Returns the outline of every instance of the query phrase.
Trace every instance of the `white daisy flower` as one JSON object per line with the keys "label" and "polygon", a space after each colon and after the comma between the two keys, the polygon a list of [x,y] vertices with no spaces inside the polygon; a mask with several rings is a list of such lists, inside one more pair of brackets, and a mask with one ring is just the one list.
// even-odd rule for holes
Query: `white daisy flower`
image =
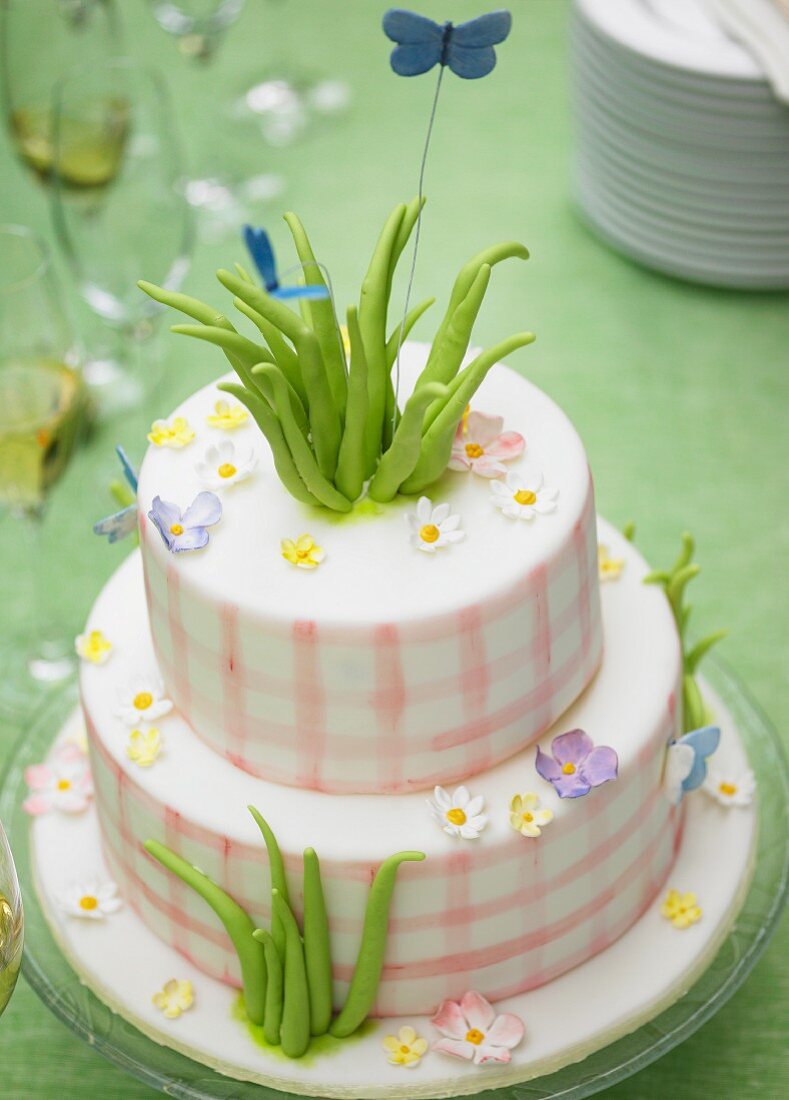
{"label": "white daisy flower", "polygon": [[216,442],[209,443],[193,468],[204,485],[212,489],[229,487],[247,478],[254,470],[257,460],[251,448],[238,448],[230,438],[223,438]]}
{"label": "white daisy flower", "polygon": [[543,486],[542,474],[527,476],[514,472],[504,480],[491,480],[491,492],[494,504],[508,517],[518,519],[531,520],[538,514],[545,514],[555,511],[559,490]]}
{"label": "white daisy flower", "polygon": [[451,836],[466,839],[477,839],[488,822],[487,816],[482,812],[484,805],[484,797],[480,795],[473,798],[465,786],[458,787],[451,796],[442,786],[435,786],[433,798],[426,801],[433,816],[441,825],[444,832]]}
{"label": "white daisy flower", "polygon": [[87,880],[68,886],[57,900],[60,908],[68,915],[89,920],[100,920],[117,912],[122,906],[122,901],[118,894],[118,886],[110,880]]}
{"label": "white daisy flower", "polygon": [[173,703],[164,696],[164,688],[158,676],[150,674],[135,677],[125,687],[118,690],[118,706],[115,713],[128,727],[135,728],[140,723],[150,723],[167,714],[172,709]]}
{"label": "white daisy flower", "polygon": [[727,807],[744,807],[750,805],[757,785],[752,771],[747,770],[735,775],[729,772],[710,770],[704,784],[704,788],[707,793],[722,805]]}
{"label": "white daisy flower", "polygon": [[451,505],[445,502],[434,507],[429,497],[421,497],[418,502],[415,513],[408,513],[406,519],[411,531],[411,541],[413,546],[425,552],[432,553],[441,548],[460,541],[465,537],[465,532],[460,528],[461,516],[451,514]]}

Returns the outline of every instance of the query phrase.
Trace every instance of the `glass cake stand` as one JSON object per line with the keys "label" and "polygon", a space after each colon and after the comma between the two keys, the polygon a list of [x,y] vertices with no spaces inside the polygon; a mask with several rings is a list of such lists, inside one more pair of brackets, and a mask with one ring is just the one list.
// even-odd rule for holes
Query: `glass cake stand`
{"label": "glass cake stand", "polygon": [[[708,682],[734,717],[758,782],[759,806],[759,833],[755,874],[746,902],[734,926],[711,966],[685,996],[638,1030],[588,1056],[585,1060],[531,1081],[478,1094],[492,1100],[581,1100],[630,1076],[682,1042],[719,1010],[745,980],[767,945],[786,903],[789,878],[789,769],[776,731],[733,672],[718,660],[711,658],[705,666]],[[25,731],[0,776],[0,816],[6,824],[25,900],[26,934],[23,974],[47,1007],[73,1031],[111,1061],[140,1080],[170,1096],[192,1100],[281,1100],[287,1094],[264,1086],[232,1080],[151,1041],[129,1023],[113,1013],[79,981],[52,938],[36,897],[30,861],[28,818],[20,808],[26,792],[23,769],[42,758],[77,701],[76,684],[68,683],[46,701]]]}

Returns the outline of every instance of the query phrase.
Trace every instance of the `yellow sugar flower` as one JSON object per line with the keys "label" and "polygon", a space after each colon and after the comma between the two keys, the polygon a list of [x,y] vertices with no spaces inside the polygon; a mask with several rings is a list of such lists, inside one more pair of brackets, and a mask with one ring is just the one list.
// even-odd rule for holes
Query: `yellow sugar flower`
{"label": "yellow sugar flower", "polygon": [[316,544],[312,536],[308,534],[303,534],[295,541],[288,539],[281,540],[281,551],[284,558],[298,567],[305,569],[314,569],[325,559],[325,550]]}
{"label": "yellow sugar flower", "polygon": [[195,437],[195,433],[191,428],[187,420],[182,417],[176,417],[170,422],[161,419],[154,421],[147,438],[155,446],[179,449],[190,443]]}
{"label": "yellow sugar flower", "polygon": [[112,644],[101,630],[93,630],[77,636],[75,640],[75,648],[79,657],[86,662],[99,665],[104,664],[109,657],[112,650]]}
{"label": "yellow sugar flower", "polygon": [[184,1012],[191,1008],[194,1002],[194,995],[192,983],[187,980],[170,979],[159,992],[154,995],[152,999],[153,1003],[163,1014],[167,1019],[176,1019]]}
{"label": "yellow sugar flower", "polygon": [[697,902],[696,894],[690,892],[682,894],[677,889],[669,889],[660,911],[662,916],[669,920],[675,928],[683,930],[699,921],[702,916],[702,911]]}
{"label": "yellow sugar flower", "polygon": [[399,1029],[397,1036],[391,1035],[385,1037],[382,1046],[388,1053],[388,1060],[391,1064],[404,1066],[408,1068],[415,1068],[427,1051],[428,1045],[424,1038],[418,1037],[413,1027],[409,1026],[404,1026]]}
{"label": "yellow sugar flower", "polygon": [[540,807],[540,799],[535,793],[526,793],[522,795],[516,794],[512,799],[510,805],[510,826],[524,836],[535,838],[540,836],[543,827],[551,822],[554,816],[551,810]]}
{"label": "yellow sugar flower", "polygon": [[214,406],[214,414],[206,415],[206,423],[211,427],[226,430],[233,430],[245,424],[249,417],[248,410],[238,403],[231,405],[226,400],[217,400]]}
{"label": "yellow sugar flower", "polygon": [[601,581],[614,580],[618,579],[621,574],[625,564],[624,559],[617,559],[610,557],[609,552],[607,547],[603,545],[598,545],[598,568],[599,578]]}
{"label": "yellow sugar flower", "polygon": [[162,748],[162,739],[159,729],[150,726],[147,730],[134,729],[130,732],[126,750],[128,758],[134,763],[141,767],[149,767],[157,760]]}

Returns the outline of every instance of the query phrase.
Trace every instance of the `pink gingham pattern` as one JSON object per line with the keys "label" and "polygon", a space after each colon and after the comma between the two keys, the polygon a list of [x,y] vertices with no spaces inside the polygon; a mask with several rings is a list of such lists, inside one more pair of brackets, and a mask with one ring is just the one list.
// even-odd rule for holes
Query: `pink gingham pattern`
{"label": "pink gingham pattern", "polygon": [[[677,717],[671,699],[636,757],[617,780],[580,799],[537,840],[526,839],[513,832],[456,847],[421,864],[403,865],[398,876],[376,1014],[431,1013],[443,997],[457,998],[472,987],[494,1001],[542,985],[610,945],[646,911],[664,885],[682,838],[683,810],[669,804],[661,789],[666,741],[677,732]],[[148,837],[163,841],[218,882],[263,926],[268,925],[270,887],[264,845],[248,845],[203,827],[155,798],[113,755],[86,714],[96,801],[107,862],[125,897],[152,931],[206,973],[234,985],[240,981],[235,953],[221,925],[203,901],[148,856],[142,845]],[[331,930],[336,1002],[342,1003],[356,959],[369,883],[377,865],[363,860],[331,860],[319,848]],[[282,846],[295,898],[301,871],[301,857]],[[507,807],[488,808],[500,814]]]}
{"label": "pink gingham pattern", "polygon": [[172,699],[200,737],[239,768],[277,783],[338,794],[361,792],[397,793],[465,779],[511,756],[542,734],[587,686],[600,662],[602,650],[594,502],[591,478],[582,512],[556,555],[526,574],[514,588],[484,603],[469,603],[456,613],[406,622],[354,627],[331,627],[305,619],[286,624],[249,617],[242,608],[211,601],[185,588],[177,559],[152,552],[157,534],[141,515],[141,539],[149,614],[157,659]]}

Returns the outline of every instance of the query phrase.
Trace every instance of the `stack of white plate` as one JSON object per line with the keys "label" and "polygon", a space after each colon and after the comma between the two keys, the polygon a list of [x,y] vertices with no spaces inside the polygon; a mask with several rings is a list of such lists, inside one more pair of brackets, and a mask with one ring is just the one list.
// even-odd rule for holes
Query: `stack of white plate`
{"label": "stack of white plate", "polygon": [[693,281],[726,287],[789,288],[789,109],[778,101],[750,55],[720,29],[704,9],[703,0],[575,0],[572,27],[572,64],[576,138],[574,186],[577,200],[589,224],[614,247],[646,265]]}

